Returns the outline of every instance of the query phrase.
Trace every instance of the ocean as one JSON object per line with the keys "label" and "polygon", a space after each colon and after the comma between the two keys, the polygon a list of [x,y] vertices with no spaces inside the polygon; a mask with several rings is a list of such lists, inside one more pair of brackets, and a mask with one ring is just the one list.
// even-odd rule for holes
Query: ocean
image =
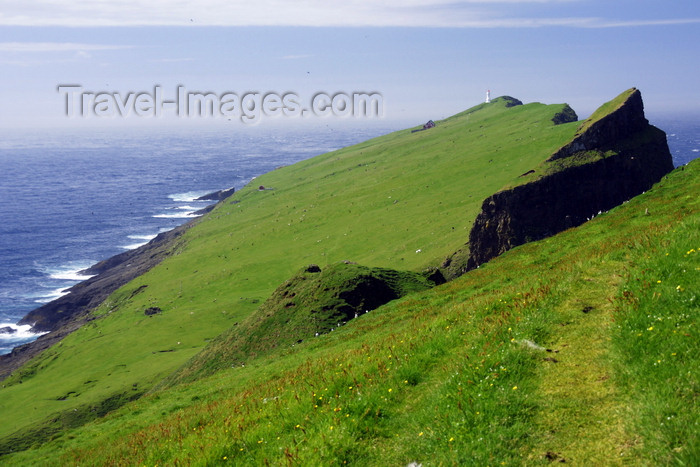
{"label": "ocean", "polygon": [[[394,129],[375,127],[366,128],[350,127],[310,129],[241,129],[233,131],[220,128],[91,130],[73,130],[0,132],[0,295],[0,354],[9,353],[14,346],[36,339],[29,326],[15,325],[29,311],[62,295],[66,289],[84,279],[78,272],[101,260],[145,243],[159,233],[171,229],[195,216],[193,212],[211,203],[195,200],[198,196],[229,187],[241,188],[257,176],[279,167],[388,133]],[[666,131],[675,166],[685,164],[700,155],[700,122],[699,118],[655,120],[650,122]]]}
{"label": "ocean", "polygon": [[98,261],[146,243],[160,233],[171,229],[197,216],[193,213],[213,201],[196,201],[199,196],[231,187],[239,189],[258,176],[273,169],[393,131],[386,128],[332,128],[296,130],[249,128],[233,130],[217,128],[102,130],[0,133],[0,297],[0,354],[9,353],[14,346],[36,339],[29,327],[15,324],[31,310],[64,294],[66,289],[86,278],[78,273]]}

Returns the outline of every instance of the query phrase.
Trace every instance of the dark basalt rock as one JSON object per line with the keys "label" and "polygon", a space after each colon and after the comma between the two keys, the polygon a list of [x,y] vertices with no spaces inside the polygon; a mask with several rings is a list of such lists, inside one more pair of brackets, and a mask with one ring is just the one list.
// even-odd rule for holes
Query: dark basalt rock
{"label": "dark basalt rock", "polygon": [[213,204],[201,209],[194,212],[195,215],[202,215],[206,214],[211,211],[222,201],[232,196],[235,192],[235,188],[230,188],[221,190],[204,195],[195,199],[197,201],[217,201],[217,203]]}
{"label": "dark basalt rock", "polygon": [[0,334],[13,334],[17,332],[17,330],[9,326],[5,327],[0,328]]}
{"label": "dark basalt rock", "polygon": [[513,97],[509,96],[503,96],[499,99],[502,99],[506,101],[505,107],[508,108],[516,106],[523,105],[523,102]]}
{"label": "dark basalt rock", "polygon": [[636,88],[619,107],[588,127],[550,157],[549,162],[562,160],[563,168],[532,182],[496,193],[485,200],[470,232],[469,239],[470,254],[465,270],[473,269],[517,245],[547,237],[581,224],[602,211],[606,211],[647,190],[674,168],[664,132],[650,125],[644,116],[641,95]]}
{"label": "dark basalt rock", "polygon": [[556,125],[578,121],[578,117],[574,110],[568,105],[564,105],[566,106],[559,112],[555,114],[552,118],[552,122]]}
{"label": "dark basalt rock", "polygon": [[[643,103],[640,90],[633,88],[632,92],[618,108],[593,123],[587,128],[579,133],[569,142],[550,156],[549,161],[570,157],[578,152],[596,149],[604,150],[617,147],[624,141],[629,140],[651,127],[644,114]],[[666,144],[665,133],[664,134],[664,144]],[[586,125],[585,121],[582,127]]]}
{"label": "dark basalt rock", "polygon": [[[206,214],[210,212],[217,206],[222,202],[220,201],[218,202],[210,205],[206,207],[199,210],[193,212],[194,215],[200,216]],[[232,203],[230,204],[236,204],[240,202],[241,201],[235,200],[230,202]]]}
{"label": "dark basalt rock", "polygon": [[234,194],[236,188],[231,188],[227,189],[224,189],[213,192],[202,196],[195,199],[197,201],[220,201],[229,197]]}
{"label": "dark basalt rock", "polygon": [[145,315],[147,316],[151,316],[162,313],[162,309],[158,307],[148,307],[144,312]]}

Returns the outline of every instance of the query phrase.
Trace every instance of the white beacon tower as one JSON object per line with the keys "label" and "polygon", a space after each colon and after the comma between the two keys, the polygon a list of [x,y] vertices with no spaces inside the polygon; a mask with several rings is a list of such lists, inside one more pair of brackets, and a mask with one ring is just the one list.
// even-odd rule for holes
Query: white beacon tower
{"label": "white beacon tower", "polygon": [[487,90],[486,95],[485,103],[490,103],[491,100],[490,95],[490,90]]}

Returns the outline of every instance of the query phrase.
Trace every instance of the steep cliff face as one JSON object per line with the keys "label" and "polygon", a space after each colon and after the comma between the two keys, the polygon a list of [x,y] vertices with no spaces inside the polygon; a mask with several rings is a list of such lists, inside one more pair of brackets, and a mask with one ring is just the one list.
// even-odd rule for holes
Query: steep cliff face
{"label": "steep cliff face", "polygon": [[644,115],[643,103],[640,91],[635,88],[631,88],[602,106],[588,119],[583,123],[572,140],[554,153],[549,159],[551,161],[572,156],[581,151],[614,149],[626,140],[633,138],[638,134],[643,132],[650,126]]}
{"label": "steep cliff face", "polygon": [[473,269],[515,246],[552,235],[571,227],[578,226],[601,211],[606,211],[647,190],[674,168],[664,132],[650,125],[644,116],[641,93],[634,87],[603,106],[584,122],[572,140],[554,153],[538,171],[545,174],[532,181],[494,194],[485,200],[469,234],[470,255],[465,269]]}

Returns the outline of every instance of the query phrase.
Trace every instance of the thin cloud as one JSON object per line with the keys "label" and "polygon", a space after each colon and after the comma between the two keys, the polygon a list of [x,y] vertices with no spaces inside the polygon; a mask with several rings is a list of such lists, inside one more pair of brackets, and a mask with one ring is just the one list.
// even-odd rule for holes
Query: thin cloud
{"label": "thin cloud", "polygon": [[598,28],[623,28],[696,24],[700,23],[700,18],[675,19],[661,20],[633,20],[617,21],[596,17],[568,17],[564,18],[517,18],[487,19],[479,21],[467,21],[455,23],[452,27],[473,28],[530,28],[553,27]]}
{"label": "thin cloud", "polygon": [[676,19],[654,20],[634,20],[616,21],[601,19],[597,19],[588,24],[586,27],[603,28],[637,27],[654,26],[685,25],[683,24],[696,24],[700,23],[700,18],[687,18],[685,19]]}
{"label": "thin cloud", "polygon": [[168,63],[187,62],[194,61],[194,58],[161,58],[163,59],[159,59],[153,60],[155,62],[164,63]]}
{"label": "thin cloud", "polygon": [[88,53],[89,51],[112,50],[125,49],[132,48],[132,46],[110,45],[91,44],[63,42],[0,42],[0,52],[27,53],[62,52],[75,52]]}
{"label": "thin cloud", "polygon": [[309,58],[311,58],[315,55],[309,54],[295,54],[297,55],[291,54],[293,55],[287,55],[282,57],[282,59],[287,60],[295,60]]}
{"label": "thin cloud", "polygon": [[[475,28],[526,28],[555,26],[613,28],[688,24],[700,22],[700,18],[675,18],[644,20],[620,20],[600,18],[590,14],[591,7],[600,7],[601,3],[592,4],[581,0],[315,0],[286,1],[274,0],[203,0],[196,2],[181,0],[136,0],[113,2],[86,0],[3,0],[3,7],[0,13],[0,25],[29,26],[101,27],[144,26],[295,26],[318,27],[430,27]],[[572,15],[571,12],[549,18],[535,14],[520,16],[523,9],[540,10],[543,5],[562,7],[575,6],[578,11]]]}

